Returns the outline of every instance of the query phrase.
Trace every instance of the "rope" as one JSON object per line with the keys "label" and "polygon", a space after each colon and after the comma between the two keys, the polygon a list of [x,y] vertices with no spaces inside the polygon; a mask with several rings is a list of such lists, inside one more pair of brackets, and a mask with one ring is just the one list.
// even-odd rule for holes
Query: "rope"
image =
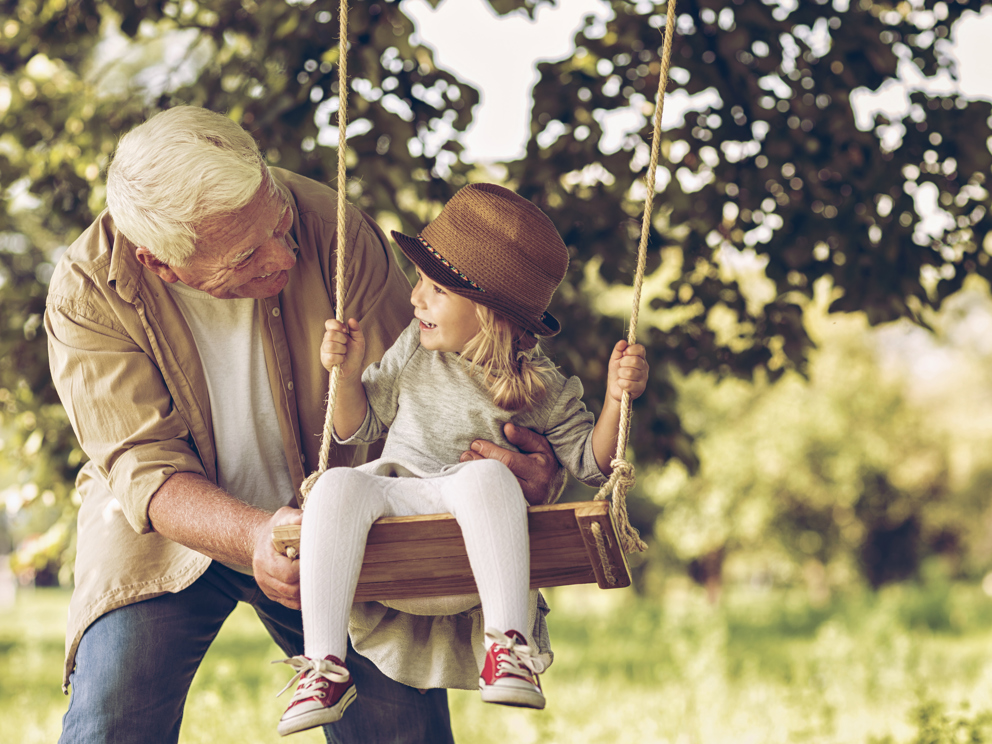
{"label": "rope", "polygon": [[[335,287],[335,318],[344,323],[344,257],[346,241],[346,138],[348,93],[347,80],[348,20],[348,0],[340,0],[339,11],[339,46],[338,79],[339,96],[338,121],[337,205]],[[327,470],[331,443],[333,439],[333,417],[337,395],[340,367],[336,366],[331,369],[329,380],[328,401],[321,441],[317,469],[303,481],[300,491],[300,504],[302,509],[311,489],[322,474]]]}
{"label": "rope", "polygon": [[[634,285],[630,324],[628,335],[628,344],[635,344],[640,300],[646,261],[646,256],[656,184],[656,172],[660,153],[661,125],[665,92],[668,81],[672,43],[675,27],[675,12],[676,0],[668,0],[665,35],[653,125],[653,135],[649,167],[645,178],[646,192]],[[616,453],[611,463],[613,470],[610,480],[600,490],[595,497],[598,501],[604,499],[612,492],[611,509],[625,553],[644,551],[647,547],[634,527],[630,524],[626,506],[626,494],[635,482],[633,465],[625,459],[630,430],[631,403],[629,393],[624,391],[621,402],[621,414]]]}

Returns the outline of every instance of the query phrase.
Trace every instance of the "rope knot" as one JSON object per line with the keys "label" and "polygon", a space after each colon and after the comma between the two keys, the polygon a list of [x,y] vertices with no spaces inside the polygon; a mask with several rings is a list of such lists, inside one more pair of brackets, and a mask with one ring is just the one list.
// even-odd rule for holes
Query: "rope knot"
{"label": "rope knot", "polygon": [[622,458],[618,457],[610,461],[613,470],[609,480],[600,489],[596,496],[596,500],[602,500],[608,498],[612,493],[611,511],[619,536],[622,547],[625,553],[642,552],[648,548],[645,542],[640,538],[638,530],[630,524],[626,504],[626,495],[636,482],[634,465]]}
{"label": "rope knot", "polygon": [[613,478],[617,486],[622,488],[626,491],[633,487],[636,481],[635,474],[635,470],[633,464],[621,458],[615,458],[610,462],[613,469]]}
{"label": "rope knot", "polygon": [[305,478],[300,487],[300,505],[302,509],[310,492],[317,481],[326,469],[324,470],[317,469]]}
{"label": "rope knot", "polygon": [[635,471],[633,464],[622,458],[614,458],[611,462],[612,472],[608,481],[601,487],[595,498],[597,500],[603,500],[613,495],[619,495],[623,496],[636,484]]}

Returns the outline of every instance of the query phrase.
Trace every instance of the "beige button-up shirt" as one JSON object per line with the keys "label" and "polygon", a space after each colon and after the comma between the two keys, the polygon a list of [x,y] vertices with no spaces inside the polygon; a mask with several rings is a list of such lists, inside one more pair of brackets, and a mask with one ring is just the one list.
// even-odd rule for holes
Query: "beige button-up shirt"
{"label": "beige button-up shirt", "polygon": [[[104,613],[128,604],[186,588],[206,570],[211,559],[152,532],[147,511],[151,498],[173,473],[192,471],[216,482],[216,463],[207,386],[194,341],[182,315],[163,283],[136,260],[134,245],[118,232],[106,211],[69,248],[58,263],[50,285],[45,319],[53,380],[82,447],[89,458],[76,479],[80,498],[75,586],[69,609],[64,686],[72,669],[76,647],[85,629]],[[277,182],[291,195],[294,217],[291,235],[297,246],[297,262],[279,296],[258,301],[267,367],[287,463],[296,489],[318,460],[328,378],[318,358],[324,320],[334,316],[334,269],[336,246],[336,194],[330,188],[283,170],[271,170]],[[345,316],[359,319],[367,337],[367,363],[377,360],[412,318],[408,285],[380,228],[363,213],[349,207],[345,269]],[[329,466],[355,465],[366,460],[365,448],[333,444]],[[286,503],[293,503],[295,494],[286,494]]]}

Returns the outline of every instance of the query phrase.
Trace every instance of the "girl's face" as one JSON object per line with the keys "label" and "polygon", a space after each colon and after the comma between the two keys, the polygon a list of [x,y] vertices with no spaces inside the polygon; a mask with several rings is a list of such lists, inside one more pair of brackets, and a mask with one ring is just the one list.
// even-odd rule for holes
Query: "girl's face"
{"label": "girl's face", "polygon": [[415,309],[415,316],[420,322],[420,340],[423,347],[430,350],[449,352],[461,352],[467,342],[479,332],[480,325],[475,308],[475,303],[436,284],[417,268],[418,281],[411,294],[411,302]]}

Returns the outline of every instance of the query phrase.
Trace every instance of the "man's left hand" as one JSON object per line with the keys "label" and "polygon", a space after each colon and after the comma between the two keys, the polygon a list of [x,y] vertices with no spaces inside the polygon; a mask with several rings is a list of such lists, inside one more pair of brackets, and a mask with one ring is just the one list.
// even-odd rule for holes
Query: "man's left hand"
{"label": "man's left hand", "polygon": [[472,460],[495,459],[505,464],[518,479],[525,498],[530,505],[550,504],[559,497],[565,482],[565,471],[558,462],[546,438],[529,429],[506,423],[503,431],[508,440],[522,452],[508,450],[486,440],[474,440],[470,450],[463,453],[460,458],[461,463]]}

